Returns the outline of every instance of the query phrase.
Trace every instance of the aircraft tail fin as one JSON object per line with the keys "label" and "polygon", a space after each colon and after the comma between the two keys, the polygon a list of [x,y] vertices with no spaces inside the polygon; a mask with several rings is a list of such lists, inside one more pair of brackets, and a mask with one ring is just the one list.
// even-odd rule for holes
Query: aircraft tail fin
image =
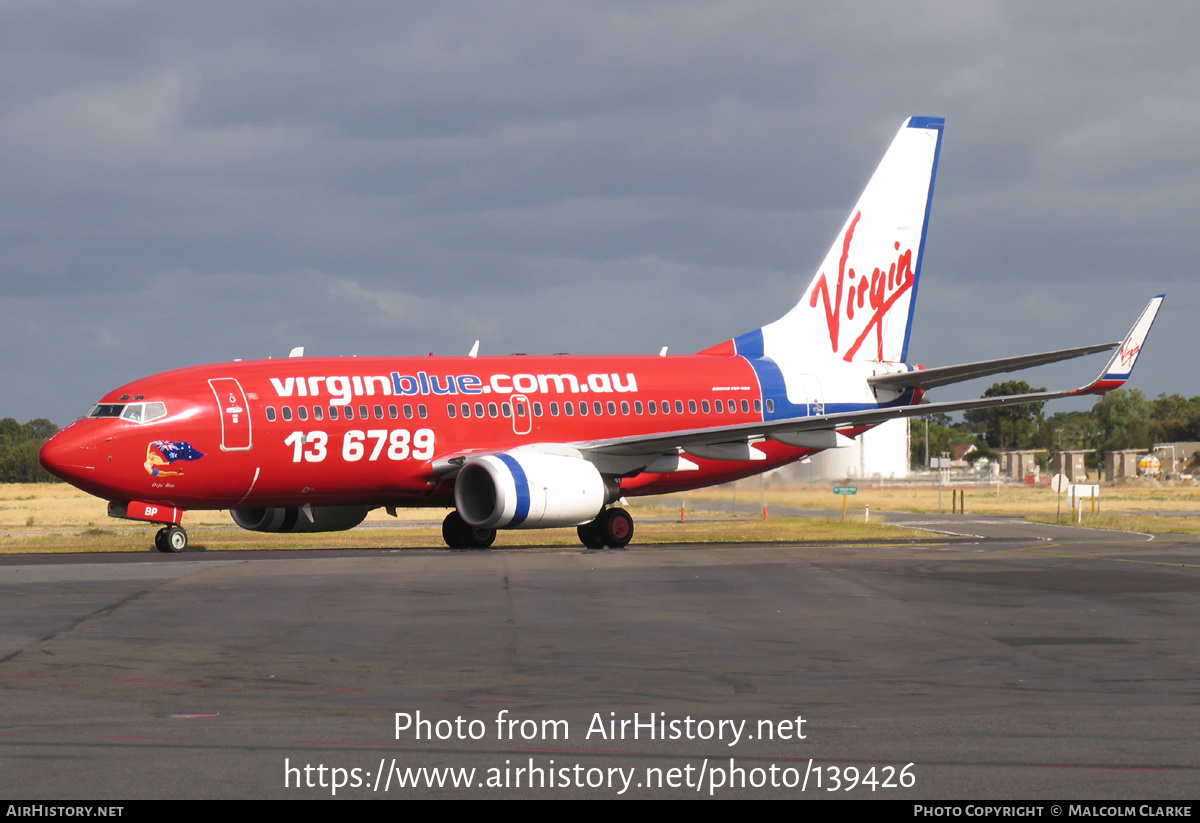
{"label": "aircraft tail fin", "polygon": [[911,117],[902,125],[814,277],[795,306],[781,319],[702,352],[791,360],[802,352],[807,358],[826,351],[829,357],[848,361],[863,360],[903,361],[906,356],[944,123],[943,118]]}

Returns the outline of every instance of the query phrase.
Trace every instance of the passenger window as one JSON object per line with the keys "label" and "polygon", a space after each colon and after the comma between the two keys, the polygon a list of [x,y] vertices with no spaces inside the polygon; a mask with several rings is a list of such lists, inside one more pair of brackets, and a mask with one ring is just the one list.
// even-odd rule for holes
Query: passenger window
{"label": "passenger window", "polygon": [[380,420],[384,419],[383,407],[380,405],[374,405],[373,410],[375,419]]}
{"label": "passenger window", "polygon": [[284,421],[292,421],[292,411],[290,407],[282,407],[282,416]]}
{"label": "passenger window", "polygon": [[603,410],[602,405],[600,401],[593,401],[592,407],[594,414],[598,416],[603,414]]}
{"label": "passenger window", "polygon": [[319,421],[323,419],[323,407],[319,406],[314,406],[313,413],[314,419]]}
{"label": "passenger window", "polygon": [[512,413],[512,409],[509,403],[505,402],[501,404],[501,408],[503,417],[507,418],[511,417]]}
{"label": "passenger window", "polygon": [[267,406],[265,411],[267,420],[273,423],[276,419],[276,411],[274,407]]}
{"label": "passenger window", "polygon": [[671,409],[669,401],[662,401],[661,410],[662,415],[668,415],[671,413]]}
{"label": "passenger window", "polygon": [[533,404],[533,408],[534,416],[541,417],[543,414],[542,403],[535,401]]}
{"label": "passenger window", "polygon": [[409,404],[404,404],[403,409],[404,415],[406,419],[411,419],[413,416],[413,407]]}
{"label": "passenger window", "polygon": [[361,405],[358,407],[359,419],[362,420],[368,420],[369,416],[368,407],[365,405]]}
{"label": "passenger window", "polygon": [[339,419],[338,411],[338,407],[334,406],[329,406],[329,420],[335,421]]}
{"label": "passenger window", "polygon": [[555,417],[559,416],[559,406],[557,402],[551,402],[549,405],[550,414]]}
{"label": "passenger window", "polygon": [[675,413],[682,414],[684,410],[683,403],[679,400],[674,401]]}
{"label": "passenger window", "polygon": [[696,414],[697,410],[696,400],[688,400],[688,409],[691,414]]}
{"label": "passenger window", "polygon": [[462,418],[471,418],[471,409],[470,404],[464,403],[461,406]]}
{"label": "passenger window", "polygon": [[567,416],[574,416],[574,405],[572,401],[565,401],[564,404],[564,411]]}
{"label": "passenger window", "polygon": [[354,411],[352,406],[346,405],[343,410],[344,420],[354,420]]}
{"label": "passenger window", "polygon": [[754,399],[754,409],[755,413],[761,413],[762,409],[761,404],[761,399]]}
{"label": "passenger window", "polygon": [[744,413],[749,413],[749,408],[748,401],[745,399],[741,399],[741,411]]}
{"label": "passenger window", "polygon": [[308,417],[307,407],[301,406],[297,410],[297,414],[298,420],[302,421],[306,421]]}
{"label": "passenger window", "polygon": [[484,407],[482,403],[475,403],[474,406],[475,416],[482,419],[485,415]]}
{"label": "passenger window", "polygon": [[607,411],[610,416],[615,416],[616,412],[616,407],[614,401],[607,401]]}
{"label": "passenger window", "polygon": [[704,398],[701,402],[702,411],[706,414],[710,414],[710,405],[708,400]]}
{"label": "passenger window", "polygon": [[493,402],[488,404],[488,413],[489,417],[494,418],[496,417],[498,413],[497,404]]}
{"label": "passenger window", "polygon": [[718,398],[714,402],[715,409],[717,413],[724,413],[724,401]]}
{"label": "passenger window", "polygon": [[456,418],[457,414],[457,407],[453,404],[447,404],[447,413],[448,417],[452,419]]}
{"label": "passenger window", "polygon": [[775,407],[773,399],[767,399],[766,403],[767,413],[774,413]]}
{"label": "passenger window", "polygon": [[423,404],[418,404],[418,416],[422,419],[427,418],[427,407]]}
{"label": "passenger window", "polygon": [[586,416],[589,414],[588,405],[585,401],[579,401],[579,412],[580,416]]}
{"label": "passenger window", "polygon": [[399,418],[399,414],[398,407],[395,405],[389,405],[388,408],[389,417],[394,420]]}
{"label": "passenger window", "polygon": [[657,405],[656,401],[652,400],[648,402],[648,410],[651,415],[657,415]]}
{"label": "passenger window", "polygon": [[630,407],[628,401],[622,401],[621,406],[621,410],[623,415],[628,415],[630,412]]}

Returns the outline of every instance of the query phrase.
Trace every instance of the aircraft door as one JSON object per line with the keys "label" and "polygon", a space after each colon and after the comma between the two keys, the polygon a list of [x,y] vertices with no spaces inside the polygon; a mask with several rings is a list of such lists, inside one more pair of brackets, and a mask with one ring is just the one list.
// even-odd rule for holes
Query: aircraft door
{"label": "aircraft door", "polygon": [[526,396],[518,394],[513,394],[510,399],[512,404],[513,416],[513,429],[515,434],[522,435],[529,434],[531,430],[531,418],[529,401]]}
{"label": "aircraft door", "polygon": [[216,378],[208,381],[216,399],[221,416],[222,438],[221,451],[249,451],[252,447],[252,429],[249,406],[239,381],[233,378]]}
{"label": "aircraft door", "polygon": [[803,386],[808,405],[808,413],[810,416],[815,415],[823,415],[825,412],[822,388],[820,382],[816,376],[812,374],[803,374],[799,376]]}

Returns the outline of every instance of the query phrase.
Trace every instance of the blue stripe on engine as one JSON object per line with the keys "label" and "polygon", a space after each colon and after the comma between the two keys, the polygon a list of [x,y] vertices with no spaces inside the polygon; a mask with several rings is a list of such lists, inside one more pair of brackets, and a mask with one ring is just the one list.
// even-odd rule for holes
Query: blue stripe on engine
{"label": "blue stripe on engine", "polygon": [[515,511],[512,519],[506,526],[511,527],[518,527],[524,522],[528,515],[530,506],[530,493],[527,478],[519,463],[512,456],[505,454],[494,455],[507,466],[513,478],[517,496]]}

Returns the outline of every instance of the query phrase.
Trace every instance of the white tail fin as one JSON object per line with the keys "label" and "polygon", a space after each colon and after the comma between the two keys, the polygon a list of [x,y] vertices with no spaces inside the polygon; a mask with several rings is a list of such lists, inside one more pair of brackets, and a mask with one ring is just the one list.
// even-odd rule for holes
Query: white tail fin
{"label": "white tail fin", "polygon": [[926,230],[944,124],[943,118],[913,117],[906,120],[867,185],[839,235],[798,303],[781,319],[706,351],[712,353],[735,353],[751,357],[769,357],[779,362],[830,357],[847,361],[862,360],[904,361],[925,245]]}

